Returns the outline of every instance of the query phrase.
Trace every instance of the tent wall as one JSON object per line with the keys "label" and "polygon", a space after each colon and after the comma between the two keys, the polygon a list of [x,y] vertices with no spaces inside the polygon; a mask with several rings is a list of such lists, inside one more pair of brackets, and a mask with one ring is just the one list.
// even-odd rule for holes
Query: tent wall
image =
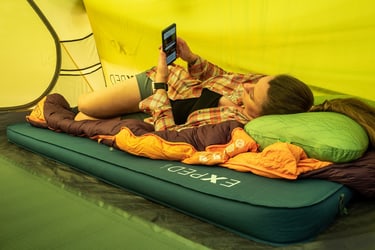
{"label": "tent wall", "polygon": [[0,51],[1,65],[0,84],[1,88],[0,101],[0,110],[7,110],[31,107],[46,94],[53,92],[62,93],[75,106],[78,96],[82,93],[105,86],[102,70],[91,29],[82,0],[35,0],[21,1],[5,0],[0,3],[1,22],[0,27]]}
{"label": "tent wall", "polygon": [[329,1],[273,0],[210,0],[202,1],[196,0],[184,1],[166,0],[162,1],[146,0],[138,1],[128,0],[118,1],[84,0],[87,11],[94,33],[107,82],[115,84],[125,79],[127,75],[144,70],[156,63],[161,39],[160,31],[173,22],[177,24],[177,34],[187,40],[193,51],[228,70],[240,72],[254,71],[269,74],[288,73],[296,76],[313,86],[369,99],[375,100],[373,85],[375,58],[375,9],[374,2],[370,0],[333,0]]}
{"label": "tent wall", "polygon": [[176,23],[178,35],[186,39],[193,51],[228,70],[240,72],[258,72],[268,74],[288,73],[300,78],[312,86],[340,93],[348,94],[374,100],[373,81],[375,69],[375,7],[372,0],[363,0],[356,1],[348,0],[315,1],[285,0],[236,0],[232,1],[220,0],[192,1],[116,0],[34,0],[20,1],[6,0],[0,2],[0,53],[1,63],[0,86],[0,110],[31,107],[42,97],[51,92],[58,92],[64,95],[72,105],[76,105],[77,99],[81,93],[123,82],[129,76],[146,69],[156,64],[161,37],[160,31],[172,22]]}

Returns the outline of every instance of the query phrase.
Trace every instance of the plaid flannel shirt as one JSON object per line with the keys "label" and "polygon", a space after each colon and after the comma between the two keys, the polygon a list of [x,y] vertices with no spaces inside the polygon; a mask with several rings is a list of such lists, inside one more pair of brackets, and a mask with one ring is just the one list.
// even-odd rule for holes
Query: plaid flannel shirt
{"label": "plaid flannel shirt", "polygon": [[[215,65],[199,57],[194,63],[188,66],[188,71],[180,65],[173,65],[169,66],[168,89],[168,93],[158,91],[154,94],[140,102],[139,106],[140,110],[152,116],[144,120],[154,125],[156,131],[163,130],[177,130],[209,124],[213,124],[229,120],[236,120],[244,124],[249,121],[248,117],[244,115],[242,105],[243,83],[249,83],[256,82],[259,78],[265,76],[258,74],[243,74],[227,72]],[[173,118],[171,105],[169,99],[174,100],[192,98],[198,98],[201,94],[202,88],[208,88],[210,90],[226,97],[239,107],[223,106],[198,110],[191,113],[188,118],[186,123],[181,125],[176,125]],[[156,73],[156,66],[145,73],[153,80]]]}

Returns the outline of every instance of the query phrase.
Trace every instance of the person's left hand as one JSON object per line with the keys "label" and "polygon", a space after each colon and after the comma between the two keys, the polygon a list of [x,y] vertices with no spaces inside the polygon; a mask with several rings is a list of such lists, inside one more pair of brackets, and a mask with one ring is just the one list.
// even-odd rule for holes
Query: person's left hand
{"label": "person's left hand", "polygon": [[192,52],[186,41],[179,37],[177,37],[177,54],[180,58],[188,63],[192,63],[196,60],[198,56]]}
{"label": "person's left hand", "polygon": [[168,68],[166,61],[166,55],[164,51],[160,48],[159,49],[159,55],[157,69],[155,78],[155,82],[162,82],[167,83],[169,71]]}

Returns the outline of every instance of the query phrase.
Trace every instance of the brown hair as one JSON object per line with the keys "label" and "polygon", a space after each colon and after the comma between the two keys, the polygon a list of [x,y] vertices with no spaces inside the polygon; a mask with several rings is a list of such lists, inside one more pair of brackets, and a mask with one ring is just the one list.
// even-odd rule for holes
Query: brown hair
{"label": "brown hair", "polygon": [[273,79],[269,81],[269,85],[267,101],[263,104],[261,114],[259,115],[282,114],[291,114],[295,113],[306,112],[313,106],[314,100],[313,94],[310,88],[306,84],[299,80],[289,75],[281,74],[283,75],[276,75]]}
{"label": "brown hair", "polygon": [[319,111],[329,111],[341,113],[351,118],[361,125],[366,131],[369,137],[372,147],[375,147],[375,108],[358,99],[354,98],[336,98],[338,99],[327,100],[321,104],[312,107],[310,111],[314,112]]}

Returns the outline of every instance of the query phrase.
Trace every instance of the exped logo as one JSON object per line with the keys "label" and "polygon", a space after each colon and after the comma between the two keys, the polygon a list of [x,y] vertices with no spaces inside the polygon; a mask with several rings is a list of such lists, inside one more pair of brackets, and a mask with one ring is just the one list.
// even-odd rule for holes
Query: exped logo
{"label": "exped logo", "polygon": [[165,165],[160,168],[165,169],[169,172],[173,173],[202,181],[210,182],[210,183],[219,185],[225,187],[232,187],[241,183],[241,181],[223,176],[219,176],[215,174],[200,172],[195,169],[189,168],[190,167],[180,166],[171,164],[167,164]]}

